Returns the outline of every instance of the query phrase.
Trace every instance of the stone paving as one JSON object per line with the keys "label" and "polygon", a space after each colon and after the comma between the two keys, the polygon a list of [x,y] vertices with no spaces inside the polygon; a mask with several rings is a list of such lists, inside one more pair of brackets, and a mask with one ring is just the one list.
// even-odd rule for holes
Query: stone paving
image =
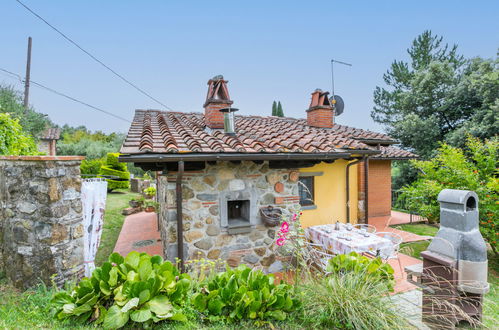
{"label": "stone paving", "polygon": [[422,293],[420,289],[416,289],[410,291],[398,294],[392,297],[398,312],[402,314],[412,325],[419,329],[431,329],[422,322]]}

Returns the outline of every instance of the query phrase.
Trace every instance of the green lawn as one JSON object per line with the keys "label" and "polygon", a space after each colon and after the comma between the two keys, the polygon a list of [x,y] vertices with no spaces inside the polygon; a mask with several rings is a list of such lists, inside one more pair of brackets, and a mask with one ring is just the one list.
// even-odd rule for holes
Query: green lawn
{"label": "green lawn", "polygon": [[104,223],[100,246],[96,256],[95,264],[99,266],[106,260],[113,250],[117,240],[125,218],[121,213],[124,208],[128,207],[128,201],[134,197],[138,197],[141,195],[125,190],[117,190],[107,194],[106,208],[104,218]]}
{"label": "green lawn", "polygon": [[438,230],[438,227],[425,224],[404,224],[400,225],[392,226],[394,228],[412,233],[423,236],[435,236]]}

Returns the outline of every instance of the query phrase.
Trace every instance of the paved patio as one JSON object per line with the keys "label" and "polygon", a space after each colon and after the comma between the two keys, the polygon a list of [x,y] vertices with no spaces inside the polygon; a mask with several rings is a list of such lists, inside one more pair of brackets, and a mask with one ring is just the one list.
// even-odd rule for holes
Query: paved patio
{"label": "paved patio", "polygon": [[375,226],[377,232],[391,232],[395,233],[399,235],[404,239],[404,243],[417,241],[426,240],[431,237],[419,235],[396,229],[389,226],[411,223],[410,222],[410,215],[406,213],[395,211],[391,211],[391,216],[374,217],[370,217],[368,223]]}
{"label": "paved patio", "polygon": [[155,212],[140,212],[126,217],[113,252],[119,253],[124,256],[132,251],[145,252],[152,255],[160,255],[164,257],[160,234],[158,229],[157,216]]}
{"label": "paved patio", "polygon": [[[152,255],[160,255],[164,257],[160,235],[158,230],[157,213],[140,212],[126,217],[114,250],[122,255],[126,255],[131,251],[146,252]],[[396,281],[395,290],[394,294],[413,290],[417,287],[406,281],[406,276],[403,271],[404,267],[421,263],[422,261],[407,255],[399,254],[402,267],[402,272],[396,259],[389,260],[389,264],[393,267]],[[394,217],[380,217],[370,219],[369,223],[374,224],[378,231],[392,231],[402,236],[405,242],[417,241],[427,239],[425,237],[388,227],[394,220],[398,224],[407,222],[403,222],[405,215],[399,216],[397,211]],[[404,219],[408,221],[408,217]]]}

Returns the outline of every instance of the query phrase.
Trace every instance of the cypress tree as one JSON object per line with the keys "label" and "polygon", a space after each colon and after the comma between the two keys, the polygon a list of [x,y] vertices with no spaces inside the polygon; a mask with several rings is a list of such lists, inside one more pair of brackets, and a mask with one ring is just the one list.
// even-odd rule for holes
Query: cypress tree
{"label": "cypress tree", "polygon": [[284,117],[284,115],[281,103],[280,102],[279,100],[277,107],[277,111],[276,115],[279,117]]}
{"label": "cypress tree", "polygon": [[273,101],[272,108],[272,116],[277,116],[277,106],[276,101]]}

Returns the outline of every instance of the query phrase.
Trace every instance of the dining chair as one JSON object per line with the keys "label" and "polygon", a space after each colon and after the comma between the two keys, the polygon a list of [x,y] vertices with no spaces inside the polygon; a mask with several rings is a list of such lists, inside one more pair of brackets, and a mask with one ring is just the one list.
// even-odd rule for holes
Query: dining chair
{"label": "dining chair", "polygon": [[397,259],[402,276],[403,274],[403,270],[399,256],[400,245],[403,241],[403,238],[399,235],[395,233],[391,232],[379,232],[375,235],[389,240],[393,244],[390,246],[380,250],[378,255],[382,260],[386,262],[390,259]]}
{"label": "dining chair", "polygon": [[314,243],[306,242],[307,252],[307,265],[315,268],[323,273],[327,273],[327,268],[329,260],[335,256],[326,251],[322,245]]}
{"label": "dining chair", "polygon": [[364,229],[369,233],[376,233],[376,227],[372,225],[368,224],[358,224],[354,225],[354,228],[360,230]]}

